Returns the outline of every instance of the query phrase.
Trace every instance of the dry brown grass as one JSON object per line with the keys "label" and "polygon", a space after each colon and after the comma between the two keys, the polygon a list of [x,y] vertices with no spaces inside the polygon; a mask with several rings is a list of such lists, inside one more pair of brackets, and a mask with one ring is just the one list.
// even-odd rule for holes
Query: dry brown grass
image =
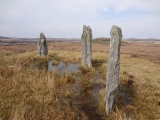
{"label": "dry brown grass", "polygon": [[[123,41],[122,44],[121,49],[121,53],[124,54],[130,55],[131,57],[144,58],[158,64],[160,63],[160,42],[158,41],[147,41],[149,42],[141,41]],[[81,50],[81,43],[79,42],[48,42],[49,50],[58,51],[76,51],[80,52]],[[0,47],[0,51],[9,51],[15,53],[21,53],[35,51],[36,49],[36,43],[32,43],[34,44],[24,45],[9,45],[5,46],[1,45]],[[108,52],[109,48],[109,44],[105,44],[101,43],[97,44],[98,43],[93,43],[93,52],[100,52],[104,53]],[[80,59],[79,57],[78,59]]]}
{"label": "dry brown grass", "polygon": [[75,106],[70,106],[68,102],[68,101],[65,100],[65,97],[71,95],[71,88],[66,86],[64,92],[62,89],[61,91],[61,86],[65,86],[65,83],[72,82],[75,80],[71,77],[70,73],[66,73],[65,75],[60,75],[54,71],[48,72],[45,70],[38,70],[28,67],[27,66],[32,62],[38,60],[38,62],[45,63],[48,58],[44,58],[34,57],[33,59],[32,54],[28,54],[22,55],[20,54],[16,55],[4,56],[0,58],[1,63],[2,63],[0,67],[0,89],[1,95],[0,102],[1,100],[0,114],[0,118],[3,119],[19,120],[28,119],[52,119],[54,118],[58,120],[66,119],[70,120],[77,119],[80,117],[86,120],[86,116]]}
{"label": "dry brown grass", "polygon": [[54,66],[57,66],[59,63],[59,61],[56,61],[56,60],[52,62],[53,67]]}
{"label": "dry brown grass", "polygon": [[[160,90],[159,88],[160,84],[160,64],[154,62],[159,60],[158,54],[156,51],[154,57],[155,60],[151,60],[152,54],[146,54],[160,49],[149,45],[144,46],[145,49],[150,48],[149,52],[144,52],[144,56],[135,57],[134,54],[141,55],[140,48],[138,50],[128,51],[139,44],[132,43],[127,43],[122,46],[122,52],[121,59],[120,82],[120,92],[117,101],[117,105],[108,117],[105,115],[104,98],[105,93],[104,89],[99,91],[100,97],[96,104],[90,103],[89,94],[92,89],[97,85],[101,87],[105,87],[106,73],[107,57],[108,57],[106,52],[108,47],[107,44],[93,44],[93,64],[94,68],[90,69],[81,66],[82,73],[78,73],[76,77],[79,81],[80,85],[80,92],[84,93],[86,94],[75,95],[71,87],[75,80],[69,71],[62,75],[54,71],[47,72],[46,70],[41,68],[35,69],[35,65],[45,66],[48,60],[53,58],[59,61],[80,63],[80,43],[57,42],[53,44],[49,43],[49,55],[47,58],[41,57],[37,57],[35,52],[28,52],[30,51],[34,51],[34,46],[24,45],[18,47],[10,46],[0,46],[1,51],[0,54],[0,97],[0,119],[13,119],[17,120],[30,119],[55,119],[59,120],[66,119],[70,120],[77,119],[97,119],[113,119],[117,120],[130,119],[143,120],[160,119],[160,108],[159,104]],[[94,84],[94,79],[99,79],[99,83]],[[126,105],[122,99],[129,101]],[[132,85],[128,82],[131,80],[133,81]],[[127,99],[123,94],[129,96]],[[140,59],[146,56],[145,59]]]}

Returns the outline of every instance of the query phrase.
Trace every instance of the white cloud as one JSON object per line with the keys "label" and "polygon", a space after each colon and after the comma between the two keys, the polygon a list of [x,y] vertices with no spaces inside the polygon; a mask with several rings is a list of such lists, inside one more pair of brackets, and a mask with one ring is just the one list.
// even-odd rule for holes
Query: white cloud
{"label": "white cloud", "polygon": [[[160,9],[159,4],[160,6],[160,0],[82,0],[78,1],[72,0],[13,0],[1,0],[0,3],[0,27],[1,25],[0,34],[2,35],[22,37],[36,37],[41,31],[45,33],[50,37],[80,37],[82,29],[83,24],[90,25],[92,28],[94,37],[109,36],[109,32],[112,25],[115,24],[121,26],[124,32],[124,37],[160,37],[159,30],[160,32],[160,21],[159,17]],[[137,12],[132,15],[128,11]],[[140,32],[143,31],[143,33]]]}
{"label": "white cloud", "polygon": [[160,2],[159,0],[112,0],[112,2],[108,5],[115,10],[117,12],[123,12],[129,9],[134,9],[132,8],[139,10],[147,11],[152,12],[159,11],[160,13],[160,6],[159,8]]}

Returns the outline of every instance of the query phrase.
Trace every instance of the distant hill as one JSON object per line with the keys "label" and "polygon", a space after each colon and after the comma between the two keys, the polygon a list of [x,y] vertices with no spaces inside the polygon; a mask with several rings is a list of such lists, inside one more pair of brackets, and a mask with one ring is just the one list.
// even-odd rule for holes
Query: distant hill
{"label": "distant hill", "polygon": [[[0,44],[22,44],[35,43],[40,39],[38,38],[20,38],[8,37],[0,36]],[[65,41],[80,42],[80,39],[78,38],[47,38],[47,41],[52,42],[53,41],[60,42]]]}
{"label": "distant hill", "polygon": [[93,43],[108,44],[109,44],[110,40],[110,38],[99,37],[101,38],[97,38],[93,39]]}
{"label": "distant hill", "polygon": [[[28,40],[26,41],[30,40],[35,41],[39,40],[39,38],[20,38],[12,37],[8,37],[0,36],[0,39],[7,39],[5,40],[9,39],[21,41],[22,39],[22,41],[25,40],[23,41]],[[70,41],[75,40],[76,41],[80,41],[80,38],[47,38],[47,40],[52,41]]]}
{"label": "distant hill", "polygon": [[11,39],[13,38],[9,37],[0,36],[0,39]]}
{"label": "distant hill", "polygon": [[160,39],[152,38],[143,39],[137,38],[123,38],[123,40],[130,41],[160,41]]}
{"label": "distant hill", "polygon": [[[122,40],[127,41],[160,41],[160,39],[152,38],[143,39],[137,38],[122,38]],[[110,41],[110,38],[99,37],[101,38],[96,38],[92,40],[97,42],[100,41],[98,42],[103,41]]]}
{"label": "distant hill", "polygon": [[[10,37],[0,36],[0,41],[37,41],[40,39],[38,38],[22,38]],[[47,38],[48,41],[79,41],[82,39],[78,38]],[[160,41],[160,39],[152,38],[143,39],[135,38],[123,38],[124,41]],[[95,38],[94,37],[93,42],[106,42],[110,41],[110,38],[100,37],[99,38]]]}
{"label": "distant hill", "polygon": [[107,38],[102,37],[98,38],[94,38],[93,41],[110,41],[110,38]]}

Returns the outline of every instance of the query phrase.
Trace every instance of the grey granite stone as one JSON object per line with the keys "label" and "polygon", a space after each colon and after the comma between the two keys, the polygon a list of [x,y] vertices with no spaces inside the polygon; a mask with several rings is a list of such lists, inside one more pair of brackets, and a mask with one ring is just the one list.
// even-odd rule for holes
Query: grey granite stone
{"label": "grey granite stone", "polygon": [[122,37],[122,33],[121,28],[114,25],[113,25],[111,29],[110,35],[111,35],[110,43],[109,54],[107,68],[107,73],[106,90],[106,110],[107,114],[110,112],[113,106],[114,105],[118,90],[119,82],[119,78],[120,62],[120,49]]}
{"label": "grey granite stone", "polygon": [[82,59],[81,57],[82,62],[82,66],[86,65],[87,66],[90,68],[92,67],[92,31],[90,27],[89,26],[85,26],[84,24],[83,29],[83,31],[81,39],[82,43]]}
{"label": "grey granite stone", "polygon": [[37,43],[37,54],[40,56],[47,56],[48,54],[48,48],[46,38],[44,34],[42,32],[40,35],[40,39]]}

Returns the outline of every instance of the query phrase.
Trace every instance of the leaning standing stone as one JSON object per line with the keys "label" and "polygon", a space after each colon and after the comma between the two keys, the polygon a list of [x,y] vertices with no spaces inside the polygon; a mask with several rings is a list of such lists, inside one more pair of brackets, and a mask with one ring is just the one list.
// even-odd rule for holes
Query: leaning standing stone
{"label": "leaning standing stone", "polygon": [[40,56],[44,56],[48,55],[48,48],[46,38],[44,34],[42,32],[40,35],[40,39],[37,44],[37,54]]}
{"label": "leaning standing stone", "polygon": [[115,99],[117,95],[119,83],[119,78],[120,62],[120,49],[122,37],[122,33],[121,28],[114,25],[113,25],[111,29],[110,36],[111,34],[110,43],[110,47],[108,60],[107,69],[107,73],[106,90],[106,109],[107,115],[111,110],[112,109],[114,102],[115,104]]}
{"label": "leaning standing stone", "polygon": [[84,24],[83,29],[83,31],[81,39],[82,43],[82,59],[81,57],[82,62],[82,66],[86,65],[87,66],[90,68],[92,67],[92,31],[90,27],[89,26],[85,26]]}

